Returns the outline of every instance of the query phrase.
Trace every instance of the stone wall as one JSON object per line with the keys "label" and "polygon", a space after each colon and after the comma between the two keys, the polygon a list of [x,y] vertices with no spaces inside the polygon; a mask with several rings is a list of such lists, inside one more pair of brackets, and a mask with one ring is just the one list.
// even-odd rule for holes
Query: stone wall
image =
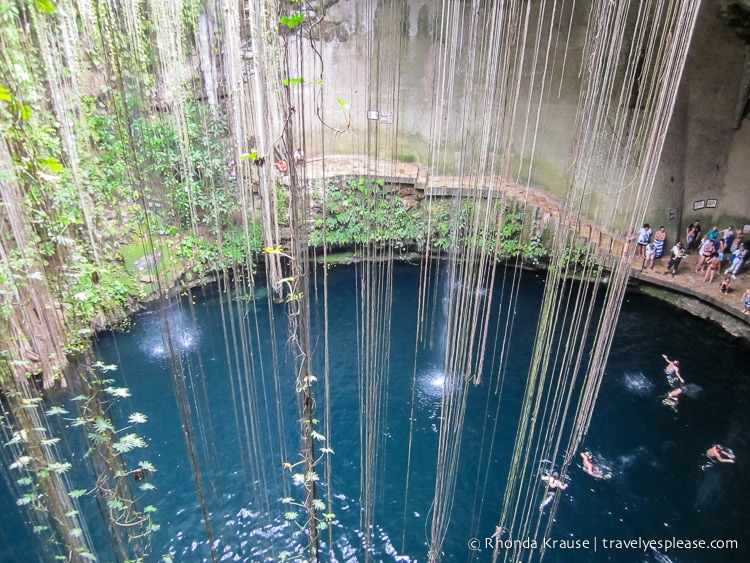
{"label": "stone wall", "polygon": [[[482,145],[487,124],[499,121],[497,100],[487,99],[482,90],[483,79],[492,68],[471,66],[482,45],[471,47],[459,42],[453,62],[446,67],[450,77],[440,69],[439,54],[446,52],[440,42],[440,2],[409,0],[376,3],[353,0],[341,0],[330,7],[314,50],[301,39],[299,68],[289,70],[307,78],[300,97],[305,108],[306,153],[311,156],[325,153],[358,154],[420,163],[438,174],[454,174],[466,166],[466,152],[486,154],[489,170],[500,169],[504,139],[488,146]],[[735,131],[732,126],[744,55],[744,46],[718,18],[718,0],[703,1],[646,221],[667,227],[670,242],[683,235],[685,225],[697,217],[706,226],[710,223],[743,225],[750,222],[750,200],[747,196],[746,178],[750,177],[750,123]],[[540,187],[560,199],[564,196],[565,174],[570,164],[589,2],[578,3],[574,13],[564,12],[540,27],[540,41],[552,40],[549,61],[536,61],[536,72],[526,71],[520,83],[522,105],[517,112],[530,125],[513,127],[512,180]],[[468,16],[473,4],[465,2],[460,24],[450,30],[457,37],[469,37]],[[531,32],[526,44],[534,44],[538,3],[532,3],[528,21]],[[693,211],[693,201],[716,200],[716,207]],[[367,119],[368,110],[379,110],[380,120]],[[322,77],[323,87],[317,90],[308,83]],[[571,3],[566,3],[562,10],[571,10]]]}

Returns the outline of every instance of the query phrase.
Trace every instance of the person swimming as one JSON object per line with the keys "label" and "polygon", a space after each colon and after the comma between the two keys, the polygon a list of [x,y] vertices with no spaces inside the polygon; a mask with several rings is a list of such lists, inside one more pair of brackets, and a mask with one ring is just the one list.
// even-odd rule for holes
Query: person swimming
{"label": "person swimming", "polygon": [[142,481],[150,477],[156,470],[154,469],[141,468],[139,467],[133,471],[134,479],[137,483],[138,482]]}
{"label": "person swimming", "polygon": [[683,384],[685,383],[680,373],[679,366],[680,365],[678,360],[670,360],[667,356],[663,354],[662,356],[667,363],[667,365],[664,370],[670,384],[674,386],[679,382]]}
{"label": "person swimming", "polygon": [[605,477],[603,470],[598,466],[594,464],[594,458],[591,452],[585,451],[580,454],[582,458],[583,470],[588,474],[597,479],[601,479]]}
{"label": "person swimming", "polygon": [[555,497],[558,490],[565,490],[568,485],[559,479],[559,473],[556,470],[549,475],[543,475],[539,478],[547,483],[547,494],[540,506],[540,511],[543,511],[544,507],[548,505]]}
{"label": "person swimming", "polygon": [[732,450],[719,444],[715,444],[704,453],[712,465],[716,463],[735,463],[735,455]]}

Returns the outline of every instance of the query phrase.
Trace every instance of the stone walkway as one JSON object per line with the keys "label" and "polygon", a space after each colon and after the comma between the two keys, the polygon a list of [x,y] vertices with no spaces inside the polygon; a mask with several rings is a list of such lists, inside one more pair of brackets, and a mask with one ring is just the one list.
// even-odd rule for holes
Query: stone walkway
{"label": "stone walkway", "polygon": [[[326,177],[365,175],[381,178],[390,183],[411,186],[424,191],[425,195],[452,196],[466,190],[488,192],[491,188],[511,199],[516,199],[535,209],[542,228],[550,221],[557,222],[561,214],[561,203],[543,191],[508,182],[499,182],[496,177],[485,177],[481,178],[434,175],[423,165],[354,155],[328,155],[324,158],[309,158],[303,170],[305,179],[318,179]],[[656,260],[654,270],[640,271],[642,259],[633,257],[631,277],[673,291],[697,298],[750,325],[750,315],[741,314],[744,307],[741,301],[744,291],[750,287],[750,273],[746,269],[733,281],[732,291],[729,295],[721,294],[718,288],[724,276],[718,275],[712,284],[702,282],[704,273],[695,273],[698,257],[696,251],[684,258],[675,277],[663,275],[674,241],[668,240],[665,246],[666,256]],[[591,240],[613,256],[621,256],[624,246],[624,238],[586,220],[579,220],[569,226],[585,239]],[[724,264],[720,273],[729,266]]]}

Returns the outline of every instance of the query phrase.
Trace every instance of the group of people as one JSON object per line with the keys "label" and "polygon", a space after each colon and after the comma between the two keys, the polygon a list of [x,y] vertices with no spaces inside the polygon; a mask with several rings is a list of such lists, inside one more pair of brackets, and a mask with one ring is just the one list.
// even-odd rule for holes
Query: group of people
{"label": "group of people", "polygon": [[[701,226],[699,221],[693,221],[686,230],[685,244],[679,241],[672,247],[670,257],[663,275],[676,275],[683,258],[694,250],[700,255],[694,273],[704,273],[703,283],[712,283],[719,275],[721,270],[725,265],[724,277],[719,286],[719,293],[727,294],[732,291],[732,283],[750,258],[750,250],[732,225],[721,231],[715,225],[701,237]],[[638,232],[636,256],[642,257],[641,271],[654,268],[654,260],[662,256],[666,237],[663,225],[655,234],[647,222]],[[742,303],[744,307],[743,314],[750,314],[750,288],[743,294]]]}
{"label": "group of people", "polygon": [[[686,390],[686,383],[680,372],[680,364],[678,360],[671,360],[666,355],[662,355],[667,364],[664,370],[671,388],[664,402],[674,407]],[[713,444],[705,453],[706,461],[701,467],[705,469],[721,463],[735,463],[735,455],[732,450],[720,444]],[[541,480],[546,483],[546,494],[540,506],[540,511],[554,500],[556,493],[567,488],[568,484],[561,480],[558,471],[541,474]],[[593,454],[588,450],[580,453],[582,460],[582,467],[585,473],[597,479],[605,479],[610,477],[611,473],[606,472],[601,466],[596,464]],[[746,292],[750,297],[750,289]]]}

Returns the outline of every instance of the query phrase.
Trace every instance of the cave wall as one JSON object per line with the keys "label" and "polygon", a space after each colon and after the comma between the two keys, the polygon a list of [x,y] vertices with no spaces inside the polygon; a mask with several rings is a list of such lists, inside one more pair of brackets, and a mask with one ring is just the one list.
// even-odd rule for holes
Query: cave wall
{"label": "cave wall", "polygon": [[[653,223],[664,226],[683,237],[688,224],[698,218],[706,231],[713,223],[723,229],[731,223],[737,228],[750,223],[750,201],[747,183],[750,173],[750,123],[746,118],[737,132],[733,129],[734,112],[737,101],[744,57],[744,45],[718,17],[719,0],[704,0],[701,7],[668,136],[662,156],[660,169],[647,218]],[[694,209],[694,203],[713,199],[717,202],[715,208]]]}
{"label": "cave wall", "polygon": [[[490,68],[472,68],[468,23],[472,3],[464,3],[459,25],[449,31],[466,40],[452,54],[454,61],[447,67],[452,76],[453,90],[444,89],[446,77],[440,69],[440,4],[423,0],[405,0],[373,3],[343,0],[329,7],[314,50],[300,44],[304,53],[292,74],[323,79],[322,96],[308,85],[302,95],[306,108],[316,108],[313,119],[305,125],[307,153],[363,154],[425,164],[435,173],[465,172],[466,152],[486,151],[490,170],[499,170],[503,144],[481,146],[482,128],[486,122],[503,119],[495,111],[481,112],[488,101],[480,86]],[[667,227],[670,242],[683,235],[685,225],[694,219],[724,227],[731,223],[740,228],[750,221],[750,204],[745,183],[750,171],[750,123],[735,131],[732,126],[744,56],[744,45],[718,18],[719,0],[704,0],[700,14],[645,221]],[[560,199],[565,189],[565,174],[570,165],[589,3],[565,3],[564,10],[539,28],[542,42],[552,39],[549,61],[538,61],[533,73],[530,49],[525,54],[528,64],[521,81],[521,103],[517,115],[529,120],[529,128],[514,127],[511,179],[541,187]],[[538,3],[531,3],[529,45],[536,39]],[[391,120],[367,120],[367,111],[375,109],[391,115]],[[716,207],[693,210],[693,201],[716,199]],[[629,47],[629,38],[625,38],[623,49]]]}

